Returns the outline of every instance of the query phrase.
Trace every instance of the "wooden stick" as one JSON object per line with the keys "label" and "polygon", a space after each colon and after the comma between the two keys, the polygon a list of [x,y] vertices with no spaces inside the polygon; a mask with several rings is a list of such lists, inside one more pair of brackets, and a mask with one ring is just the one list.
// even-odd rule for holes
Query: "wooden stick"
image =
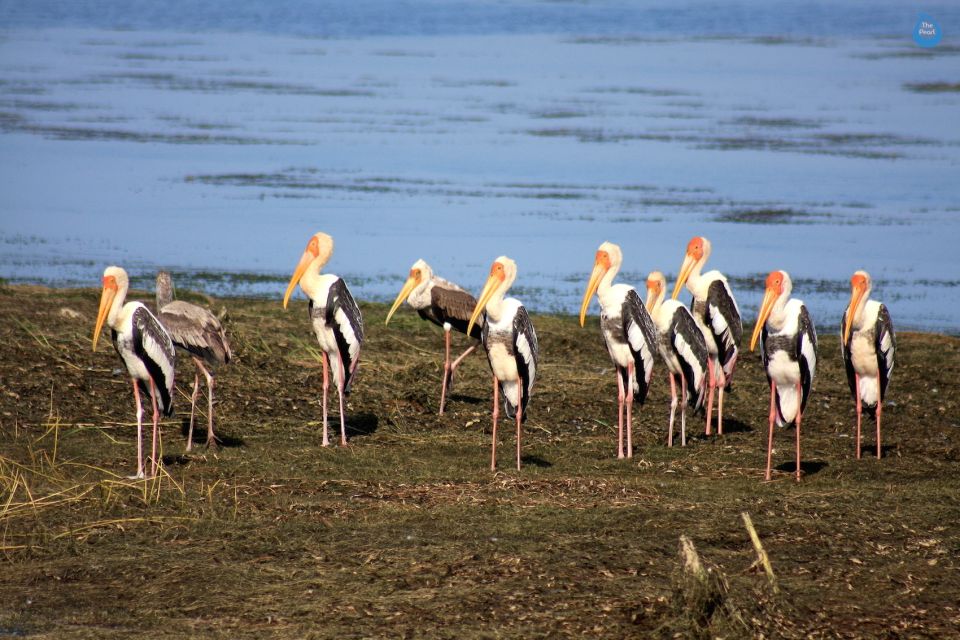
{"label": "wooden stick", "polygon": [[779,593],[776,577],[773,571],[767,554],[754,527],[751,518],[747,512],[742,512],[741,515],[758,557],[759,561],[763,567],[773,591],[775,594]]}

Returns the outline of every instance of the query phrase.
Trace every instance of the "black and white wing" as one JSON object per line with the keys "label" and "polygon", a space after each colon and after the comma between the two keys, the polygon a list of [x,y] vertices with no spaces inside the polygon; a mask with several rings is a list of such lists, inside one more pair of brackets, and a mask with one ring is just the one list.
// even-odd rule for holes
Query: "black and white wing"
{"label": "black and white wing", "polygon": [[687,308],[679,306],[671,321],[671,330],[670,341],[679,361],[686,385],[688,402],[695,410],[699,409],[703,402],[707,385],[703,383],[708,372],[708,359],[709,355],[703,335]]}
{"label": "black and white wing", "polygon": [[738,354],[743,332],[742,323],[738,308],[728,284],[722,278],[712,282],[708,289],[704,314],[704,320],[706,325],[711,332],[718,349],[718,359],[728,380],[732,376]]}
{"label": "black and white wing", "polygon": [[223,364],[229,362],[232,355],[228,338],[219,320],[208,310],[193,304],[181,301],[173,301],[160,308],[158,315],[161,323],[169,334],[175,346],[182,348],[192,354],[205,360],[211,364]]}
{"label": "black and white wing", "polygon": [[847,312],[845,311],[842,317],[840,327],[840,346],[845,368],[846,377],[852,396],[856,399],[857,393],[856,372],[853,363],[852,356],[851,343],[855,332],[851,331],[849,340],[845,343],[843,334],[847,319]]}
{"label": "black and white wing", "polygon": [[[467,327],[473,310],[476,306],[477,300],[468,292],[455,288],[449,288],[441,284],[435,284],[431,290],[431,308],[436,318],[428,318],[442,325],[448,323],[459,332],[466,334]],[[483,321],[477,321],[470,336],[480,341],[482,335]]]}
{"label": "black and white wing", "polygon": [[526,413],[526,408],[530,398],[536,375],[539,357],[539,348],[536,333],[525,307],[520,304],[513,320],[513,337],[514,355],[522,391],[522,416],[525,421]]}
{"label": "black and white wing", "polygon": [[635,381],[636,385],[633,390],[634,399],[642,405],[646,398],[653,370],[658,341],[658,333],[654,323],[635,289],[629,289],[625,298],[621,312],[624,333],[635,365]]}
{"label": "black and white wing", "polygon": [[879,384],[879,394],[878,403],[883,401],[895,363],[896,340],[891,318],[885,305],[881,304],[879,310],[875,330],[875,346],[878,364]]}
{"label": "black and white wing", "polygon": [[345,393],[349,391],[349,385],[359,363],[359,356],[364,337],[364,330],[362,316],[358,306],[342,278],[337,278],[329,288],[328,293],[324,319],[327,326],[333,330],[344,371],[344,378],[343,385]]}
{"label": "black and white wing", "polygon": [[800,372],[800,378],[802,394],[800,408],[801,412],[805,411],[806,404],[812,388],[812,383],[815,373],[817,358],[817,338],[813,322],[805,305],[801,305],[798,321],[797,344],[796,349]]}
{"label": "black and white wing", "polygon": [[[140,359],[150,376],[157,390],[157,404],[165,416],[170,416],[173,412],[172,396],[174,389],[175,361],[175,350],[172,340],[157,318],[143,304],[139,304],[132,314],[132,344],[136,357]],[[140,381],[141,390],[149,395],[149,389],[144,381]]]}

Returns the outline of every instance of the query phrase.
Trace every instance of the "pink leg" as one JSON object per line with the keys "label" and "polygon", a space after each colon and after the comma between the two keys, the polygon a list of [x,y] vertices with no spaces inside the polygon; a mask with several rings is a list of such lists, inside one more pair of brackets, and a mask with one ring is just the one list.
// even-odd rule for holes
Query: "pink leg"
{"label": "pink leg", "polygon": [[450,329],[444,327],[445,341],[445,357],[443,373],[442,388],[442,392],[439,411],[439,415],[443,415],[445,407],[445,402],[449,377],[451,373],[450,354]]}
{"label": "pink leg", "polygon": [[329,366],[327,352],[322,352],[323,378],[322,405],[323,433],[322,446],[326,447],[330,445],[328,434],[328,410],[327,406],[328,400],[329,378]]}
{"label": "pink leg", "polygon": [[199,369],[195,373],[195,378],[192,396],[191,397],[191,410],[187,441],[185,449],[188,453],[192,448],[192,441],[195,417],[196,402],[199,392]]}
{"label": "pink leg", "polygon": [[217,442],[214,432],[213,421],[213,400],[215,380],[214,376],[209,371],[198,358],[194,358],[195,364],[198,369],[204,375],[208,389],[208,428],[206,442],[206,446],[216,448]]}
{"label": "pink leg", "polygon": [[339,379],[337,383],[337,389],[338,393],[340,414],[341,434],[341,446],[348,446],[346,435],[345,422],[344,382],[345,374],[342,360],[338,355]]}
{"label": "pink leg", "polygon": [[445,373],[444,384],[444,390],[441,403],[445,408],[445,401],[444,399],[447,392],[452,393],[453,381],[456,369],[465,358],[476,349],[479,343],[475,343],[467,349],[455,360],[451,364],[449,368],[449,373]]}
{"label": "pink leg", "polygon": [[491,470],[496,471],[496,454],[497,432],[499,401],[499,385],[497,377],[494,374],[493,379],[493,389],[492,432],[493,430],[492,445]]}
{"label": "pink leg", "polygon": [[882,404],[882,400],[878,397],[876,412],[876,436],[877,444],[876,455],[879,460],[881,457],[881,424]]}
{"label": "pink leg", "polygon": [[158,447],[160,439],[159,428],[159,411],[156,396],[157,394],[156,387],[152,379],[150,381],[150,388],[153,412],[152,456],[151,473],[151,477],[156,477],[159,465],[158,452]]}
{"label": "pink leg", "polygon": [[713,402],[714,393],[716,388],[716,382],[715,369],[718,365],[712,356],[708,356],[708,381],[709,385],[707,401],[705,435],[709,436],[713,434],[711,426]]}
{"label": "pink leg", "polygon": [[668,373],[668,377],[670,382],[671,394],[671,405],[668,438],[668,446],[673,447],[673,434],[675,415],[678,400],[677,399],[675,376],[673,373]]}
{"label": "pink leg", "polygon": [[135,398],[137,421],[137,474],[130,479],[139,479],[144,477],[143,450],[142,423],[143,412],[137,379],[133,379],[132,382]]}
{"label": "pink leg", "polygon": [[[479,343],[475,343],[463,352],[451,365],[451,377],[456,369],[465,358],[476,349]],[[451,387],[452,389],[452,382]]]}
{"label": "pink leg", "polygon": [[855,373],[855,388],[857,420],[856,441],[856,451],[857,459],[861,459],[861,430],[862,404],[860,394],[860,386],[859,375]]}
{"label": "pink leg", "polygon": [[771,380],[771,387],[769,421],[767,461],[765,480],[770,482],[771,478],[772,456],[775,415],[776,410],[775,405],[776,383]]}
{"label": "pink leg", "polygon": [[618,368],[615,367],[618,385],[618,453],[617,455],[618,459],[624,458],[623,425],[625,397],[624,387],[622,377]]}
{"label": "pink leg", "polygon": [[[798,408],[798,412],[796,418],[796,480],[799,482],[801,478],[801,430],[802,410]],[[797,387],[797,395],[798,399],[802,398],[802,391],[801,386],[798,382]]]}
{"label": "pink leg", "polygon": [[681,371],[680,380],[681,378],[681,443],[684,448],[686,445],[685,412],[688,400],[687,395],[687,389],[684,375]]}
{"label": "pink leg", "polygon": [[521,380],[518,380],[517,387],[517,402],[515,416],[516,414],[516,431],[517,463],[517,470],[521,470],[521,435],[522,411],[522,398],[523,392]]}
{"label": "pink leg", "polygon": [[717,384],[718,390],[718,409],[717,432],[718,435],[723,435],[723,406],[724,390],[726,383],[726,379],[722,367],[718,362],[717,366],[718,378]]}
{"label": "pink leg", "polygon": [[628,363],[628,387],[625,394],[626,402],[626,421],[627,443],[626,454],[628,458],[632,458],[633,454],[632,435],[632,406],[633,402],[632,383],[634,375],[634,367],[633,363]]}

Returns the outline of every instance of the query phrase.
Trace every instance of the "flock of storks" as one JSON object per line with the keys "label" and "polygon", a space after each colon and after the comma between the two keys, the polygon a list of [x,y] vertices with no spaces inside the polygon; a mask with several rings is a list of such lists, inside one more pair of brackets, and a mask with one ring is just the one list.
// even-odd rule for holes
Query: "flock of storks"
{"label": "flock of storks", "polygon": [[[579,315],[581,327],[594,293],[601,303],[600,327],[618,379],[618,457],[632,457],[632,405],[645,402],[657,353],[667,367],[672,395],[668,441],[672,447],[676,406],[681,405],[681,444],[686,445],[686,408],[699,409],[706,403],[706,435],[712,435],[713,399],[718,394],[717,433],[723,434],[723,397],[733,378],[743,332],[740,314],[726,278],[718,270],[700,273],[712,250],[707,238],[697,237],[690,240],[671,299],[666,299],[667,281],[659,270],[647,276],[645,302],[631,285],[612,283],[624,259],[619,246],[605,241],[598,249]],[[176,348],[189,353],[196,365],[187,449],[191,447],[200,373],[208,384],[208,447],[217,445],[213,427],[213,366],[230,361],[230,346],[220,322],[208,309],[174,299],[171,276],[163,271],[157,277],[157,316],[140,302],[124,303],[130,280],[123,268],[112,266],[104,270],[102,294],[93,337],[94,351],[104,322],[112,328],[112,341],[130,376],[137,408],[137,479],[158,474],[159,414],[171,415]],[[478,343],[450,361],[451,331],[455,329],[484,345],[493,376],[493,434],[491,469],[496,469],[497,427],[502,393],[504,413],[516,423],[517,469],[521,464],[521,428],[536,377],[539,355],[536,331],[521,302],[504,296],[517,276],[516,262],[502,255],[494,261],[479,298],[434,274],[427,263],[418,259],[387,315],[386,324],[405,299],[420,315],[445,329],[445,355],[439,411],[442,416],[456,368]],[[770,480],[774,426],[796,424],[796,479],[800,480],[800,426],[817,365],[817,337],[810,314],[801,301],[790,297],[793,282],[785,271],[770,272],[749,349],[754,350],[759,339],[770,391],[766,480]],[[327,404],[331,370],[338,395],[341,444],[346,445],[345,399],[358,366],[365,331],[359,307],[341,277],[320,272],[333,253],[333,239],[323,232],[312,236],[296,267],[282,300],[285,309],[297,283],[309,300],[309,317],[321,349],[323,369],[323,445],[328,447]],[[861,455],[861,420],[864,409],[875,416],[877,457],[881,456],[880,433],[883,402],[894,364],[895,336],[887,307],[870,299],[871,278],[861,270],[851,277],[851,298],[840,324],[841,350],[857,414],[856,457]],[[143,393],[149,397],[153,407],[153,432],[149,472],[145,469],[143,450]],[[690,309],[675,300],[684,285],[694,295]]]}

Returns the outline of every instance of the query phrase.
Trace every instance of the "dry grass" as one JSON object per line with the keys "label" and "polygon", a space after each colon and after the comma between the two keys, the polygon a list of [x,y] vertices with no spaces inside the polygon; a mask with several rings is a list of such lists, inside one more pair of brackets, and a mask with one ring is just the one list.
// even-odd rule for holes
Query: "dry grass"
{"label": "dry grass", "polygon": [[[615,383],[595,323],[581,330],[570,317],[535,317],[544,360],[524,436],[525,469],[512,471],[512,428],[502,429],[500,472],[489,473],[489,374],[483,356],[470,356],[460,372],[448,416],[436,417],[442,339],[438,331],[405,312],[383,327],[384,306],[364,305],[368,337],[349,409],[350,447],[319,447],[319,371],[302,301],[285,314],[276,301],[226,300],[237,359],[218,378],[218,425],[229,447],[182,456],[186,398],[178,395],[178,418],[164,422],[165,473],[153,481],[126,481],[134,465],[133,399],[112,348],[89,349],[98,292],[0,286],[0,634],[50,638],[115,637],[147,632],[151,637],[518,637],[595,636],[939,637],[960,634],[960,418],[960,339],[904,333],[886,419],[884,459],[853,459],[852,409],[829,319],[821,320],[821,368],[804,422],[804,482],[792,481],[792,433],[778,433],[775,481],[763,484],[766,390],[760,366],[750,354],[743,359],[727,407],[729,433],[721,438],[695,438],[687,449],[665,447],[668,392],[661,372],[637,421],[638,454],[632,461],[615,460]],[[723,606],[704,618],[682,605],[678,541],[685,534],[725,585]],[[749,512],[777,580],[768,581],[740,513]],[[191,365],[183,358],[180,382],[192,381]],[[699,416],[690,431],[703,433]]]}

